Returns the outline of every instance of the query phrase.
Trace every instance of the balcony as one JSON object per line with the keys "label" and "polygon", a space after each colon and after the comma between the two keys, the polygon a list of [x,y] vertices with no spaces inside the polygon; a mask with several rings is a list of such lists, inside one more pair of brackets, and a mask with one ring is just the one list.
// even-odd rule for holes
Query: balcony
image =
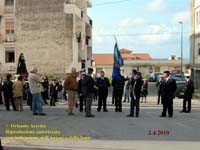
{"label": "balcony", "polygon": [[80,8],[75,4],[77,3],[73,1],[72,3],[65,3],[68,1],[65,1],[64,8],[64,13],[67,14],[75,14],[76,15],[80,18],[83,18],[81,16],[81,12]]}
{"label": "balcony", "polygon": [[7,43],[11,43],[16,41],[16,38],[14,34],[9,34],[11,35],[6,35],[5,38],[5,42]]}
{"label": "balcony", "polygon": [[89,16],[86,14],[85,15],[85,22],[89,25],[91,25],[90,19],[91,20]]}
{"label": "balcony", "polygon": [[14,6],[6,6],[4,10],[4,13],[7,14],[14,14]]}
{"label": "balcony", "polygon": [[90,8],[92,7],[92,4],[90,0],[87,0],[87,7]]}

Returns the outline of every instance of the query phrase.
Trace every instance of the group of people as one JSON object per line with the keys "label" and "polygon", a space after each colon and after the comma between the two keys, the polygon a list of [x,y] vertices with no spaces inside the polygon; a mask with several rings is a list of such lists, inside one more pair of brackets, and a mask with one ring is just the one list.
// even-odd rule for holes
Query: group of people
{"label": "group of people", "polygon": [[[169,117],[172,117],[173,115],[173,104],[174,92],[175,92],[177,87],[176,84],[175,80],[171,77],[170,76],[170,72],[168,71],[166,71],[163,77],[162,75],[156,85],[158,88],[158,98],[157,103],[159,106],[160,102],[163,104],[163,112],[161,116],[162,117],[166,117],[166,111],[168,108]],[[194,90],[194,84],[190,77],[188,76],[185,77],[186,83],[186,84],[183,97],[183,109],[179,112],[182,113],[190,113],[191,111],[191,101],[193,96]]]}
{"label": "group of people", "polygon": [[[28,82],[29,96],[31,108],[33,115],[46,115],[43,111],[42,103],[47,103],[46,99],[49,99],[48,94],[50,92],[50,106],[54,106],[58,98],[58,91],[64,91],[66,97],[66,92],[67,94],[68,106],[66,110],[68,113],[68,115],[75,115],[73,111],[74,107],[78,104],[78,98],[79,100],[79,111],[82,112],[84,111],[86,117],[96,117],[91,113],[92,104],[96,91],[98,95],[98,103],[97,112],[103,111],[104,112],[108,112],[107,105],[108,90],[111,85],[113,88],[113,99],[115,106],[115,112],[122,112],[122,101],[124,90],[125,88],[125,97],[124,101],[130,97],[130,112],[126,117],[139,117],[140,107],[140,103],[145,98],[146,103],[146,97],[148,93],[148,82],[142,78],[142,74],[133,68],[131,78],[124,78],[123,75],[121,80],[113,79],[111,83],[106,76],[104,71],[100,71],[100,76],[96,80],[92,77],[93,69],[88,67],[87,75],[84,71],[80,74],[80,78],[81,79],[77,80],[78,74],[75,68],[72,68],[71,73],[67,75],[66,79],[64,81],[63,85],[55,80],[49,85],[48,79],[47,77],[41,78],[38,73],[38,70],[35,66],[30,72],[28,78]],[[12,83],[10,74],[8,74],[5,81],[0,86],[0,90],[3,91],[5,104],[8,111],[10,110],[10,101],[14,111],[23,111],[23,94],[24,86],[23,79],[20,75],[14,83]],[[158,105],[160,102],[160,98],[163,105],[163,109],[161,117],[166,117],[168,113],[169,118],[173,117],[173,104],[174,94],[177,88],[175,80],[171,77],[169,71],[165,71],[163,76],[159,81],[157,85],[159,87],[158,94]],[[183,104],[183,110],[180,112],[191,112],[191,103],[192,95],[194,92],[194,86],[192,80],[187,76],[186,83],[187,81]],[[0,92],[0,104],[2,104],[2,96]],[[185,107],[188,102],[188,108]]]}

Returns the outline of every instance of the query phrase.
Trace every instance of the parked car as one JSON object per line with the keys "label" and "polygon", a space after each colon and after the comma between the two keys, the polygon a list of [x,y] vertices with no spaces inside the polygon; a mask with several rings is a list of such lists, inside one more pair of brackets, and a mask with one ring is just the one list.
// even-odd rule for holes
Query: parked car
{"label": "parked car", "polygon": [[183,71],[182,74],[180,70],[171,70],[171,74],[172,78],[176,79],[180,79],[185,77]]}
{"label": "parked car", "polygon": [[183,98],[186,87],[186,81],[185,80],[179,81],[181,80],[176,80],[177,89],[176,89],[175,93],[175,97],[182,98]]}
{"label": "parked car", "polygon": [[152,82],[157,82],[159,78],[159,76],[163,75],[163,73],[157,72],[153,72],[155,73],[151,73],[149,77],[149,81]]}

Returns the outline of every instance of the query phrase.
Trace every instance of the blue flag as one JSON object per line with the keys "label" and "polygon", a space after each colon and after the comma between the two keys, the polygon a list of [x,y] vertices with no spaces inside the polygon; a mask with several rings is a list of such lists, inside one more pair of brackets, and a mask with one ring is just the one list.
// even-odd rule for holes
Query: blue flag
{"label": "blue flag", "polygon": [[118,48],[118,46],[116,42],[114,49],[114,62],[113,69],[112,78],[116,80],[123,80],[124,79],[120,72],[120,66],[121,68],[124,64],[123,57],[122,59],[121,54]]}

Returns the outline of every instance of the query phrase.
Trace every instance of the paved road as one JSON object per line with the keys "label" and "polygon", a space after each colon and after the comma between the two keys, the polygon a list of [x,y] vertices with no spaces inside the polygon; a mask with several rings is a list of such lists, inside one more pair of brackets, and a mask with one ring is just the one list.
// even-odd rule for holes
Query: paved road
{"label": "paved road", "polygon": [[[9,147],[8,150],[13,149],[10,147],[15,147],[14,150],[18,150],[16,146],[21,150],[23,146],[29,146],[23,149],[29,150],[30,147],[44,148],[53,149],[81,149],[85,150],[94,149],[109,149],[130,150],[161,149],[165,150],[172,149],[185,149],[190,147],[195,150],[199,149],[200,143],[200,132],[199,128],[200,124],[200,100],[193,100],[193,109],[191,114],[181,114],[179,113],[182,103],[180,99],[176,99],[174,105],[175,108],[174,113],[174,118],[160,118],[159,116],[161,112],[161,106],[156,105],[155,97],[149,97],[147,104],[141,104],[141,109],[140,118],[127,118],[126,116],[129,111],[129,104],[124,102],[123,113],[115,113],[112,105],[109,105],[109,112],[107,113],[102,112],[98,113],[96,111],[96,106],[94,106],[93,111],[97,117],[93,118],[85,118],[83,113],[79,113],[77,109],[75,110],[76,116],[68,116],[65,111],[66,103],[59,103],[54,109],[47,106],[43,107],[48,116],[32,116],[28,107],[25,107],[24,112],[6,112],[5,109],[0,108],[0,137],[3,137],[3,145]],[[56,135],[60,137],[65,136],[79,136],[90,137],[90,140],[69,140],[69,139],[53,141],[43,140],[21,141],[5,140],[6,135],[5,130],[20,130],[9,127],[12,124],[24,124],[31,125],[41,124],[47,126],[46,130],[58,130],[62,133]],[[40,129],[36,128],[35,131]],[[30,128],[25,130],[31,130]]]}

